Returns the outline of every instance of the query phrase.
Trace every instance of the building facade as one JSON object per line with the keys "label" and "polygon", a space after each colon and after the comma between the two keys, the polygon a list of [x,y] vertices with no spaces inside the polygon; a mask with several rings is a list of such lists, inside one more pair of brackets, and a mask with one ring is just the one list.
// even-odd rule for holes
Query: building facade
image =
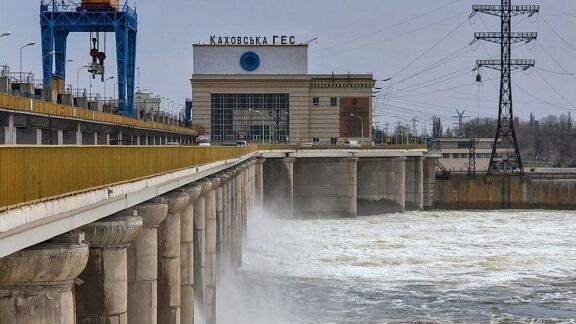
{"label": "building facade", "polygon": [[[471,143],[469,138],[438,138],[440,144],[442,156],[439,160],[443,167],[450,171],[461,172],[468,172],[470,148]],[[492,149],[494,139],[490,138],[480,138],[475,150],[476,164],[476,171],[482,172],[488,170]]]}
{"label": "building facade", "polygon": [[268,143],[301,143],[314,142],[324,144],[341,144],[350,139],[360,140],[363,136],[368,143],[371,136],[372,90],[375,83],[371,74],[348,74],[308,75],[308,45],[193,45],[194,71],[192,79],[193,124],[198,126],[202,134],[209,134],[213,142],[230,143],[239,140]]}

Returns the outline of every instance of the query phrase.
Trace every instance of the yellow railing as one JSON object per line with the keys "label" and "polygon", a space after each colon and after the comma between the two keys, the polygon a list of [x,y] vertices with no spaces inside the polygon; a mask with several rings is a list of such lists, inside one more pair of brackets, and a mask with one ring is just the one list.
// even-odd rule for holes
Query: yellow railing
{"label": "yellow railing", "polygon": [[0,93],[0,108],[32,112],[56,116],[60,116],[69,117],[92,121],[109,123],[136,127],[176,132],[186,134],[197,134],[197,130],[188,128],[154,122],[149,122],[114,114],[94,111],[83,108],[79,108],[75,107],[21,97],[13,96]]}
{"label": "yellow railing", "polygon": [[299,146],[295,144],[257,144],[259,150],[267,151],[274,150],[311,150],[320,149],[324,150],[337,149],[347,149],[376,150],[426,150],[427,146],[423,144],[403,144],[377,145],[373,146],[369,145],[358,146],[342,145],[301,145]]}
{"label": "yellow railing", "polygon": [[242,156],[257,151],[257,146],[237,147],[193,147],[175,146],[171,147],[145,146],[0,146],[0,210],[16,205],[63,195],[123,182],[127,182],[184,168]]}

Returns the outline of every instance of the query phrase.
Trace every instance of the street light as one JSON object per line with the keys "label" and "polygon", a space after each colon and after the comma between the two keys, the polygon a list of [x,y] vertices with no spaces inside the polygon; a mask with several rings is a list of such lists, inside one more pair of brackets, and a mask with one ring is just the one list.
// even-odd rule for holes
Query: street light
{"label": "street light", "polygon": [[22,52],[25,47],[27,47],[35,45],[34,41],[20,47],[20,82],[22,82],[22,69],[23,71],[22,64]]}
{"label": "street light", "polygon": [[111,80],[115,78],[114,76],[111,76],[107,78],[104,81],[104,86],[103,84],[104,88],[103,93],[104,101],[106,98],[106,82],[109,80]]}
{"label": "street light", "polygon": [[359,116],[354,114],[350,114],[350,116],[355,117],[359,119],[361,123],[361,134],[362,138],[361,142],[362,146],[364,144],[364,140],[363,125],[363,119]]}
{"label": "street light", "polygon": [[[299,125],[298,120],[296,116],[294,116],[294,118],[296,122],[297,140],[297,144],[299,144],[299,139],[300,141],[299,134]],[[288,112],[284,112],[287,116],[289,119],[289,115],[290,116]]]}
{"label": "street light", "polygon": [[12,34],[10,32],[7,32],[0,34],[0,37],[10,36]]}
{"label": "street light", "polygon": [[77,69],[77,76],[76,80],[77,88],[77,92],[76,97],[80,96],[79,95],[79,86],[80,88],[79,81],[79,73],[81,69],[85,68],[89,68],[91,66],[89,65],[84,65]]}
{"label": "street light", "polygon": [[265,117],[263,113],[257,110],[256,110],[249,108],[249,111],[254,112],[261,114],[262,118],[262,123],[261,127],[262,131],[261,133],[262,139],[262,144],[264,144],[264,117]]}

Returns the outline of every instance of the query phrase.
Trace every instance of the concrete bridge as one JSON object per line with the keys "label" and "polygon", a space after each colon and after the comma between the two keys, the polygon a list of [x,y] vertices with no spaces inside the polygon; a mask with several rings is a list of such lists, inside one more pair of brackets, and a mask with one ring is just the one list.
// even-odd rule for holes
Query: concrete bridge
{"label": "concrete bridge", "polygon": [[298,150],[289,148],[247,147],[183,147],[5,146],[0,149],[0,323],[193,323],[196,314],[196,322],[216,323],[216,284],[221,277],[232,275],[242,265],[242,251],[247,235],[247,218],[259,207],[281,212],[280,217],[307,215],[354,215],[427,208],[433,203],[434,173],[434,157],[427,157],[424,148],[402,147],[387,150],[325,149]]}

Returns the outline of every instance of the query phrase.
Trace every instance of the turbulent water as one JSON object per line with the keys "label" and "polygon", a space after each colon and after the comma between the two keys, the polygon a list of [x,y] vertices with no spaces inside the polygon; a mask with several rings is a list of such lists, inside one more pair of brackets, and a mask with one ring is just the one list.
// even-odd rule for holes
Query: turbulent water
{"label": "turbulent water", "polygon": [[244,255],[243,266],[237,277],[218,284],[218,323],[250,324],[317,323],[576,323],[576,212],[544,211],[504,211],[482,212],[458,211],[437,211],[386,215],[348,219],[279,220],[261,216],[252,216],[249,226],[248,248]]}

